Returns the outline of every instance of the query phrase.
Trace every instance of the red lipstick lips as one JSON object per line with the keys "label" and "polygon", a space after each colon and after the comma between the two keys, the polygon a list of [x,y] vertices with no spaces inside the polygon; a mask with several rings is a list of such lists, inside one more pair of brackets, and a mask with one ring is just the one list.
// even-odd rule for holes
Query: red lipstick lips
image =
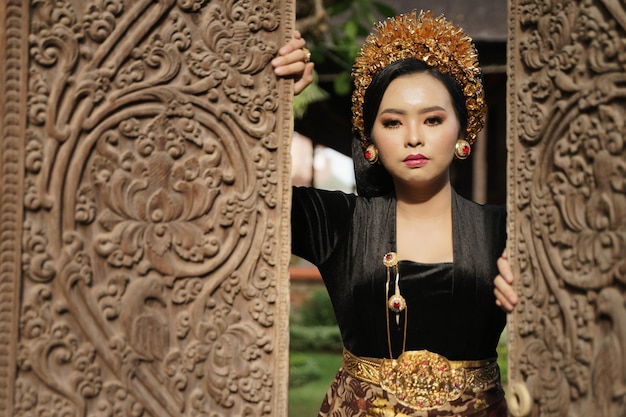
{"label": "red lipstick lips", "polygon": [[424,165],[428,162],[428,160],[424,155],[420,154],[412,154],[407,156],[404,160],[405,165],[411,167],[420,167]]}

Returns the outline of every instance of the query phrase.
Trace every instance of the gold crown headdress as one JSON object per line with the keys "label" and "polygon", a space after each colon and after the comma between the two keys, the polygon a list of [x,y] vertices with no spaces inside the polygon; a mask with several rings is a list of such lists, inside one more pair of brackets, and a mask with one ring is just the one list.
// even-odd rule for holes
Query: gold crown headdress
{"label": "gold crown headdress", "polygon": [[360,55],[356,58],[352,73],[356,85],[352,97],[353,127],[360,137],[363,147],[367,146],[368,140],[364,132],[363,107],[365,93],[372,80],[380,71],[393,62],[408,58],[420,59],[430,66],[452,77],[461,88],[464,95],[468,118],[465,137],[470,143],[474,143],[478,133],[484,126],[486,107],[477,51],[471,39],[461,28],[446,20],[443,15],[435,18],[431,12],[419,12],[414,11],[378,23],[375,27],[376,32],[369,35],[364,42]]}

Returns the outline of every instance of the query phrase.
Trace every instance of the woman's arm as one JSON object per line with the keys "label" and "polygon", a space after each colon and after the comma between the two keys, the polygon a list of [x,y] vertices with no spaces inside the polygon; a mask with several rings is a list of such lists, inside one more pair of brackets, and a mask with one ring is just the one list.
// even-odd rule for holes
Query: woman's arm
{"label": "woman's arm", "polygon": [[326,261],[336,247],[337,243],[349,229],[356,202],[355,196],[338,191],[319,190],[309,187],[292,187],[292,210],[291,214],[292,238],[292,253],[305,259],[316,265]]}

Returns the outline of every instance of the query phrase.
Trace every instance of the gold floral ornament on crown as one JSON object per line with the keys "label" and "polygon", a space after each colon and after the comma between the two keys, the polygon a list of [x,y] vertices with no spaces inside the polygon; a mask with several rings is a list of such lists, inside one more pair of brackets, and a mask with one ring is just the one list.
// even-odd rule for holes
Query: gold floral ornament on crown
{"label": "gold floral ornament on crown", "polygon": [[471,145],[475,142],[479,131],[484,127],[486,108],[477,51],[471,39],[461,28],[446,20],[444,16],[434,17],[432,13],[423,11],[419,14],[415,11],[388,19],[377,24],[374,32],[367,37],[353,67],[352,74],[356,86],[352,96],[353,129],[358,133],[364,149],[369,143],[364,131],[363,108],[365,93],[373,78],[388,65],[396,61],[409,58],[416,58],[452,77],[462,89],[468,114],[468,120],[465,137]]}

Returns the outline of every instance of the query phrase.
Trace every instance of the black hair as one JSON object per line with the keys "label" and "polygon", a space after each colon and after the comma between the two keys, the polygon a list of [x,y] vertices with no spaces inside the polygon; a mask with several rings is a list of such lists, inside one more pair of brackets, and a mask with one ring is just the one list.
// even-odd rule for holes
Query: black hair
{"label": "black hair", "polygon": [[[382,98],[390,83],[400,76],[421,73],[429,74],[442,83],[450,94],[454,110],[460,125],[460,131],[465,132],[467,126],[468,116],[464,95],[460,87],[452,77],[439,71],[435,68],[428,65],[424,62],[415,58],[409,58],[396,61],[388,65],[375,76],[364,94],[363,113],[364,131],[367,138],[371,138],[371,133]],[[362,196],[371,197],[387,194],[393,191],[394,187],[391,176],[381,164],[371,165],[363,156],[363,149],[359,138],[354,138],[352,150],[356,181],[357,193]]]}

